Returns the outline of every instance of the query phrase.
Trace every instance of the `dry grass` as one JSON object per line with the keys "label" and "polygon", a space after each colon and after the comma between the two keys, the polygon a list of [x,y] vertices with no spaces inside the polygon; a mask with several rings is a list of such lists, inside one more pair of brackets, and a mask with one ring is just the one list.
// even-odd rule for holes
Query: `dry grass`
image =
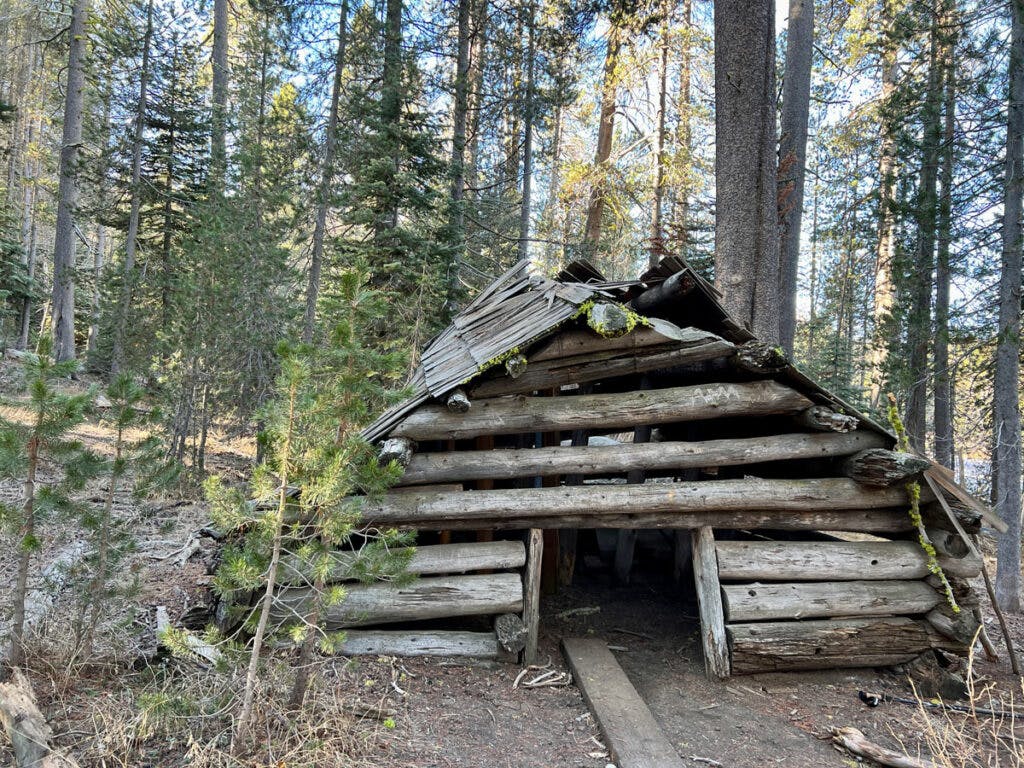
{"label": "dry grass", "polygon": [[972,654],[968,661],[965,678],[968,689],[968,699],[962,706],[966,711],[929,707],[927,702],[915,693],[918,704],[912,720],[922,743],[923,751],[930,753],[933,763],[942,768],[1024,768],[1024,709],[1016,706],[1017,702],[1024,702],[1024,681],[1017,681],[1017,688],[1001,690],[992,682],[979,682],[974,673],[974,658]]}

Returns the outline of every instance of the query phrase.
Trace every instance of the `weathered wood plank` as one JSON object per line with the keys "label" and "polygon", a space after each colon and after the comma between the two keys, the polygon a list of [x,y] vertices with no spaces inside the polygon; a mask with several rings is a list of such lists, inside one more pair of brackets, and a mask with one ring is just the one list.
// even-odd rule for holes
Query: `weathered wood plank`
{"label": "weathered wood plank", "polygon": [[359,655],[418,656],[453,656],[484,659],[499,659],[500,653],[495,633],[486,632],[430,631],[420,632],[412,631],[350,630],[345,633],[345,640],[338,650],[339,654],[349,656]]}
{"label": "weathered wood plank", "polygon": [[[903,541],[833,542],[749,541],[718,541],[717,546],[719,577],[723,580],[754,581],[837,581],[915,579],[926,578],[929,574],[926,554],[917,542]],[[980,562],[975,558],[947,558],[940,559],[940,566],[950,575],[973,577],[980,573]]]}
{"label": "weathered wood plank", "polygon": [[848,616],[914,615],[927,613],[942,600],[942,596],[925,582],[916,580],[898,581],[807,582],[803,583],[758,583],[723,585],[722,590],[726,619],[730,623],[740,622]]}
{"label": "weathered wood plank", "polygon": [[936,638],[925,622],[904,617],[871,618],[773,622],[746,624],[730,624],[727,628],[731,652],[733,674],[853,667],[887,666],[908,662],[934,645]]}
{"label": "weathered wood plank", "polygon": [[[332,630],[350,627],[473,615],[488,615],[522,611],[523,604],[523,588],[519,573],[496,573],[498,574],[450,576],[421,578],[406,586],[398,586],[382,583],[364,585],[355,584],[348,587],[344,601],[325,610],[325,626]],[[277,593],[272,604],[271,619],[275,624],[295,621],[304,614],[312,591],[304,588],[290,588]]]}
{"label": "weathered wood plank", "polygon": [[499,518],[555,517],[586,511],[587,516],[620,515],[627,509],[633,514],[713,512],[750,510],[802,511],[887,508],[906,504],[906,491],[901,487],[873,489],[844,478],[797,479],[747,479],[690,482],[648,483],[641,485],[595,485],[432,493],[427,485],[421,492],[390,493],[379,502],[365,504],[363,511],[363,522],[380,525],[405,524],[429,521],[489,520]]}
{"label": "weathered wood plank", "polygon": [[868,448],[887,445],[887,437],[873,432],[859,430],[849,433],[798,433],[748,438],[710,440],[695,442],[670,442],[591,446],[423,453],[414,455],[400,481],[402,486],[430,483],[570,474],[587,475],[611,474],[639,470],[647,471],[742,465],[777,461],[849,455]]}
{"label": "weathered wood plank", "polygon": [[615,763],[620,768],[683,768],[685,764],[674,749],[653,715],[603,641],[589,638],[565,638],[562,645],[577,685],[596,719]]}
{"label": "weathered wood plank", "polygon": [[[431,545],[411,548],[412,552],[406,570],[410,573],[420,575],[454,574],[485,570],[504,570],[520,568],[526,563],[525,547],[521,541],[488,541],[478,542]],[[358,580],[361,572],[371,565],[366,562],[364,554],[357,551],[337,551],[331,554],[331,563],[327,583]],[[295,555],[286,555],[283,559],[278,579],[281,584],[287,585],[301,583],[304,578],[300,564]],[[392,553],[398,557],[408,557],[408,550],[401,549]]]}
{"label": "weathered wood plank", "polygon": [[527,630],[527,638],[525,647],[523,651],[523,662],[527,665],[532,664],[536,660],[538,643],[540,599],[543,551],[543,531],[538,528],[531,528],[528,533],[527,558],[527,564],[524,581],[523,610],[522,618]]}
{"label": "weathered wood plank", "polygon": [[570,398],[532,397],[520,396],[478,399],[469,413],[452,414],[442,405],[424,405],[392,429],[392,436],[414,439],[464,439],[486,434],[515,434],[523,432],[602,428],[612,429],[731,416],[754,416],[795,413],[807,408],[811,402],[798,392],[775,381],[764,380],[744,383],[709,384],[625,393],[582,395]]}
{"label": "weathered wood plank", "polygon": [[711,527],[702,527],[692,532],[692,557],[694,577],[699,607],[702,643],[706,672],[709,677],[719,679],[727,678],[730,674],[730,661],[725,630],[723,606],[716,559],[715,542]]}
{"label": "weathered wood plank", "polygon": [[621,352],[612,353],[602,352],[574,358],[554,360],[530,365],[517,379],[505,376],[482,381],[472,389],[473,398],[482,398],[521,393],[571,384],[583,384],[616,377],[639,374],[670,367],[729,356],[734,350],[734,344],[711,334],[705,335],[712,338],[705,343],[690,347],[665,349],[653,348],[648,353],[639,355],[628,355]]}

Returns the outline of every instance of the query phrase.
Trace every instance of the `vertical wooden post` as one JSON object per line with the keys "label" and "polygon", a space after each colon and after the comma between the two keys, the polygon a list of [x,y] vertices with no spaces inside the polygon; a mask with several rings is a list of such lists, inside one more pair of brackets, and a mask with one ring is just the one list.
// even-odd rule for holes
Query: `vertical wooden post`
{"label": "vertical wooden post", "polygon": [[536,661],[538,641],[541,573],[543,553],[543,531],[539,529],[530,529],[528,534],[527,555],[524,578],[523,621],[527,629],[527,638],[526,645],[523,651],[523,664],[528,665]]}
{"label": "vertical wooden post", "polygon": [[706,526],[692,531],[692,554],[696,589],[698,598],[703,650],[707,676],[714,678],[727,678],[730,674],[730,661],[725,630],[724,615],[713,530]]}
{"label": "vertical wooden post", "polygon": [[[614,562],[614,573],[616,581],[620,584],[629,584],[637,535],[636,530],[624,529],[618,532]],[[650,442],[652,431],[650,426],[643,425],[635,428],[633,440],[634,444]],[[645,472],[641,470],[633,470],[627,473],[627,484],[642,484],[645,480]],[[645,390],[650,388],[648,376],[642,376],[639,383],[639,389]]]}

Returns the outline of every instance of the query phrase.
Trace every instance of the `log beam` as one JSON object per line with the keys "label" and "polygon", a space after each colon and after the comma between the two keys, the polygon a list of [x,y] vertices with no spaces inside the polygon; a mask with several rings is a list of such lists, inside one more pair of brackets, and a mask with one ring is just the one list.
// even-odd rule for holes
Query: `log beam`
{"label": "log beam", "polygon": [[925,622],[903,617],[792,621],[729,625],[727,629],[730,643],[733,674],[820,669],[843,667],[889,666],[910,661],[934,646],[936,638]]}
{"label": "log beam", "polygon": [[942,600],[940,593],[923,581],[849,581],[845,582],[761,583],[724,585],[722,589],[726,617],[729,622],[765,621],[787,619],[805,619],[842,616],[877,616],[899,614],[926,614]]}
{"label": "log beam", "polygon": [[692,561],[700,615],[702,644],[707,676],[714,679],[724,679],[730,676],[730,662],[725,629],[722,597],[718,574],[714,536],[710,527],[702,527],[692,532]]}
{"label": "log beam", "polygon": [[709,440],[697,442],[675,442],[524,449],[499,449],[488,451],[464,451],[415,454],[399,482],[402,486],[483,479],[501,480],[535,476],[616,474],[637,470],[645,471],[695,469],[711,466],[733,466],[777,461],[842,456],[887,444],[887,438],[874,432],[858,430],[850,433],[798,433],[749,438]]}
{"label": "log beam", "polygon": [[388,494],[379,502],[364,504],[363,522],[376,525],[414,524],[426,521],[490,520],[496,518],[550,518],[585,510],[589,516],[621,515],[624,509],[636,514],[743,511],[751,509],[798,512],[802,511],[887,508],[906,504],[906,491],[900,488],[871,489],[844,478],[798,479],[746,479],[691,482],[649,483],[641,485],[606,485],[454,492],[432,492],[428,485],[419,492],[408,491]]}
{"label": "log beam", "polygon": [[[486,575],[447,576],[422,578],[402,587],[382,583],[353,585],[347,588],[344,600],[325,609],[325,625],[329,631],[358,626],[476,615],[489,615],[521,611],[523,604],[522,582],[518,573],[499,573]],[[311,595],[309,588],[284,589],[276,595],[272,604],[271,619],[274,624],[290,623],[305,615]]]}
{"label": "log beam", "polygon": [[611,429],[733,416],[759,416],[800,412],[808,407],[809,400],[793,389],[774,381],[766,380],[744,383],[708,384],[624,393],[582,395],[571,398],[534,397],[489,398],[477,400],[472,410],[464,414],[452,414],[442,405],[426,405],[413,412],[393,429],[392,436],[414,439],[465,439],[487,434],[515,434],[528,432],[602,428]]}
{"label": "log beam", "polygon": [[457,388],[449,394],[446,400],[446,408],[453,413],[464,413],[470,410],[471,406],[471,402],[465,391],[461,388]]}
{"label": "log beam", "polygon": [[523,652],[523,664],[528,665],[535,663],[537,655],[539,628],[540,595],[543,551],[543,531],[538,528],[531,528],[528,533],[527,549],[528,553],[524,584],[524,598],[522,604],[522,619],[527,631],[526,643]]}
{"label": "log beam", "polygon": [[496,635],[492,632],[424,631],[349,630],[345,634],[345,639],[337,653],[348,656],[362,655],[379,656],[451,656],[495,660],[502,656]]}
{"label": "log beam", "polygon": [[414,444],[412,440],[406,438],[394,437],[383,441],[379,454],[380,463],[387,464],[393,461],[397,462],[400,466],[405,467],[409,465],[414,453]]}
{"label": "log beam", "polygon": [[[835,581],[920,579],[929,576],[928,558],[918,543],[907,541],[821,542],[765,541],[720,541],[717,545],[719,575],[722,580],[753,581]],[[939,562],[944,571],[951,575],[974,577],[980,573],[980,560],[962,557],[942,557]]]}
{"label": "log beam", "polygon": [[713,334],[695,331],[702,341],[691,346],[673,346],[669,348],[653,348],[646,354],[607,352],[530,364],[529,368],[515,380],[505,376],[484,380],[473,388],[474,397],[482,398],[523,393],[573,384],[584,384],[611,378],[630,375],[728,356],[735,346]]}

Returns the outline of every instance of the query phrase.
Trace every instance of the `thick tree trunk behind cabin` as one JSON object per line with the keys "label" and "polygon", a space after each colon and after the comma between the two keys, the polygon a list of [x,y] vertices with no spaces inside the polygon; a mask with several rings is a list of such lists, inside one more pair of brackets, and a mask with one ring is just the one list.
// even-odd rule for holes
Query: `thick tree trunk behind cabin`
{"label": "thick tree trunk behind cabin", "polygon": [[892,270],[895,252],[896,143],[895,97],[898,65],[893,0],[882,0],[881,93],[878,106],[879,130],[881,136],[878,165],[878,217],[872,317],[873,333],[868,349],[867,368],[871,408],[878,408],[886,382],[886,368],[891,332],[891,321],[894,293]]}
{"label": "thick tree trunk behind cabin", "polygon": [[762,0],[750,3],[739,0],[720,0],[715,3],[716,195],[715,254],[716,287],[722,292],[724,308],[762,340],[773,344],[779,340],[779,241],[776,168],[774,1]]}
{"label": "thick tree trunk behind cabin", "polygon": [[649,248],[649,266],[656,267],[666,251],[662,217],[663,200],[665,195],[666,133],[667,93],[670,17],[672,0],[663,0],[661,10],[663,15],[660,32],[658,109],[655,139],[655,178],[652,203],[651,240]]}
{"label": "thick tree trunk behind cabin", "polygon": [[52,305],[53,353],[58,362],[76,358],[75,339],[75,284],[74,279],[76,243],[75,218],[79,195],[78,166],[82,135],[82,115],[85,72],[86,34],[85,28],[89,12],[89,0],[74,0],[69,31],[68,69],[63,118],[63,131],[60,154],[57,211],[54,239]]}
{"label": "thick tree trunk behind cabin", "polygon": [[792,355],[796,326],[796,302],[806,161],[811,73],[813,54],[814,22],[814,0],[789,0],[789,16],[782,101],[779,155],[779,196],[781,231],[780,282],[780,343],[787,355]]}
{"label": "thick tree trunk behind cabin", "polygon": [[1019,364],[1022,251],[1024,236],[1021,219],[1024,194],[1024,0],[1011,0],[1012,18],[1011,44],[1009,60],[1009,102],[1005,158],[1002,245],[1002,268],[1000,280],[999,331],[995,365],[994,396],[994,470],[996,477],[995,495],[998,512],[1009,528],[999,537],[996,593],[998,601],[1005,610],[1020,611],[1021,531],[1021,420],[1019,406]]}
{"label": "thick tree trunk behind cabin", "polygon": [[466,146],[469,103],[472,0],[458,0],[457,21],[457,55],[454,87],[453,110],[453,128],[449,214],[449,226],[452,251],[452,256],[447,277],[449,310],[453,311],[457,296],[460,292],[459,274],[465,253],[464,201],[466,182]]}
{"label": "thick tree trunk behind cabin", "polygon": [[522,175],[522,190],[519,223],[518,258],[521,260],[529,258],[531,197],[533,166],[533,140],[535,103],[536,33],[536,3],[532,0],[527,7],[527,41],[526,80],[524,112],[523,152]]}

